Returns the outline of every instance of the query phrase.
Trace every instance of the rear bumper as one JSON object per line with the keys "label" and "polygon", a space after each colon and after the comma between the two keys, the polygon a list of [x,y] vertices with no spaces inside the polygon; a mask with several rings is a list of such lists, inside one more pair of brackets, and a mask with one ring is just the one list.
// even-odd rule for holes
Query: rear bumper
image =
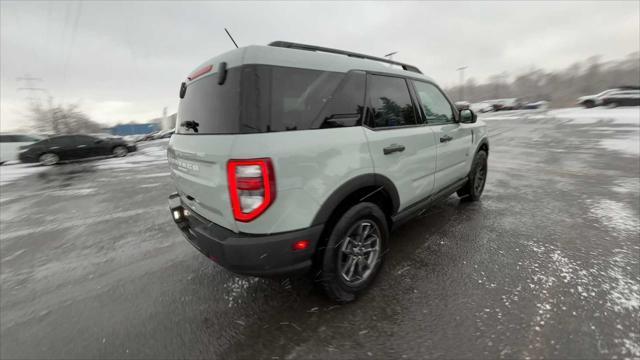
{"label": "rear bumper", "polygon": [[[305,272],[312,266],[312,258],[322,231],[323,225],[316,226],[300,230],[282,233],[263,235],[236,233],[209,221],[192,211],[183,204],[178,194],[172,194],[169,198],[169,208],[177,225],[185,237],[193,246],[210,259],[229,270],[239,274],[263,277],[286,275]],[[299,240],[310,240],[310,246],[304,250],[293,250],[292,245]],[[181,218],[177,221],[173,215],[174,211],[180,212]]]}

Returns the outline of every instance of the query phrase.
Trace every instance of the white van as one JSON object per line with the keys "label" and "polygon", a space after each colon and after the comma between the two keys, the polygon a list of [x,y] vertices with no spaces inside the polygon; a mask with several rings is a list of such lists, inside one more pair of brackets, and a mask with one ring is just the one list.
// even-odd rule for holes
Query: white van
{"label": "white van", "polygon": [[28,134],[6,133],[2,133],[0,136],[0,165],[8,161],[18,160],[19,148],[23,146],[29,145],[38,141],[43,138],[37,135]]}

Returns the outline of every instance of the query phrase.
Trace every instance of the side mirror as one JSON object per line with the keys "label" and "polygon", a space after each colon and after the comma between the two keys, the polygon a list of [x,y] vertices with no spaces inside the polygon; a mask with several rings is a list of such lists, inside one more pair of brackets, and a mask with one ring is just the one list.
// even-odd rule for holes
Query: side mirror
{"label": "side mirror", "polygon": [[472,110],[468,109],[465,109],[460,111],[460,122],[463,123],[475,123],[477,120],[477,116]]}

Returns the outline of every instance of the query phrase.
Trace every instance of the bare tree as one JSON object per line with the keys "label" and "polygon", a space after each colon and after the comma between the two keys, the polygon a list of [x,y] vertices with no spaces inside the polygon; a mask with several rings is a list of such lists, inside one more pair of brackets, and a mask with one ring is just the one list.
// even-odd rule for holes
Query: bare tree
{"label": "bare tree", "polygon": [[84,113],[79,110],[78,104],[70,104],[66,106],[62,105],[53,105],[52,99],[49,99],[49,103],[45,105],[39,102],[32,103],[30,108],[31,114],[31,120],[36,131],[45,133],[64,134],[93,133],[101,131],[101,126],[97,123],[93,121]]}
{"label": "bare tree", "polygon": [[[636,52],[629,55],[623,59],[606,62],[602,62],[600,57],[596,56],[591,57],[582,62],[575,63],[563,70],[551,72],[533,68],[526,72],[515,76],[511,82],[506,81],[507,77],[505,73],[494,75],[489,78],[488,82],[481,84],[467,82],[465,88],[465,101],[476,102],[502,97],[517,97],[526,101],[549,100],[552,106],[569,106],[575,104],[576,98],[583,95],[597,93],[606,89],[618,86],[640,86],[640,54]],[[456,96],[460,93],[458,86],[446,90],[457,102]]]}

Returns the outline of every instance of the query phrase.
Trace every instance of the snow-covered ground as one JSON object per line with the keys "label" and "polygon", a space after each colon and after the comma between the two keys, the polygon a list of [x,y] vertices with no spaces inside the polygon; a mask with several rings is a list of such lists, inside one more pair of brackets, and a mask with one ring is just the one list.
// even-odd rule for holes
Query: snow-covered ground
{"label": "snow-covered ground", "polygon": [[13,182],[25,176],[35,174],[45,170],[47,167],[32,164],[12,163],[13,164],[4,165],[0,166],[0,186]]}
{"label": "snow-covered ground", "polygon": [[608,108],[599,107],[590,109],[582,108],[565,108],[546,111],[534,110],[518,110],[480,114],[479,119],[487,121],[530,119],[554,119],[564,124],[591,125],[590,130],[602,132],[602,137],[598,146],[608,150],[631,156],[640,156],[640,107],[630,107]]}
{"label": "snow-covered ground", "polygon": [[[166,149],[169,139],[162,139],[138,144],[138,151],[133,152],[122,158],[110,158],[99,160],[92,160],[98,169],[116,169],[147,166],[166,162]],[[0,186],[14,182],[23,177],[45,171],[51,167],[41,166],[37,164],[25,164],[14,162],[6,165],[0,166]]]}

